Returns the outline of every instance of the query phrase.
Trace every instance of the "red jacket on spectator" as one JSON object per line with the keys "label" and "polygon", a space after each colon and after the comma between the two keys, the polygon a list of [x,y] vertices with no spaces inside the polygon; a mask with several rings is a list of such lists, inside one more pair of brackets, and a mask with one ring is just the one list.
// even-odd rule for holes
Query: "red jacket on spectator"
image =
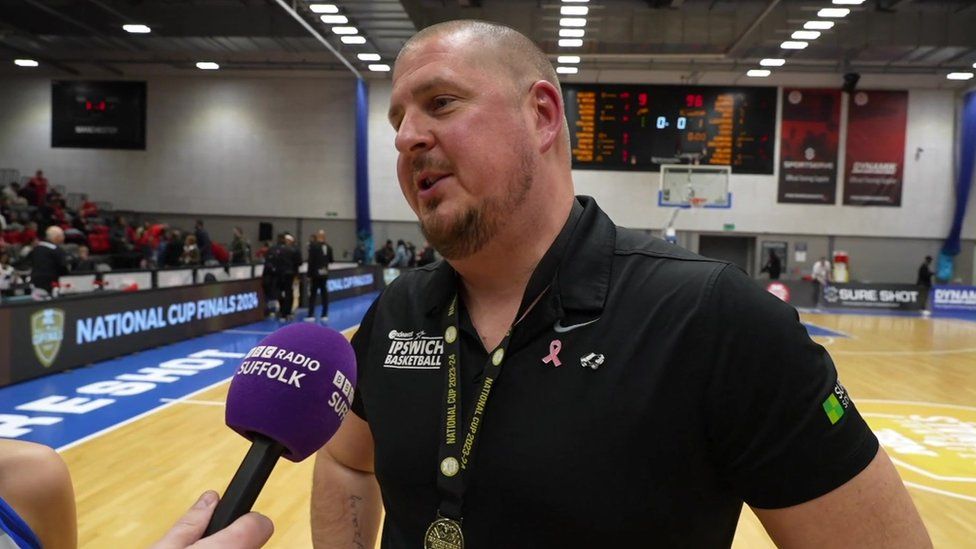
{"label": "red jacket on spectator", "polygon": [[37,233],[34,229],[26,228],[20,233],[19,242],[24,245],[28,244],[37,238]]}
{"label": "red jacket on spectator", "polygon": [[45,205],[48,189],[48,181],[39,170],[34,177],[30,179],[28,183],[33,189],[35,193],[35,203],[34,205],[39,207]]}
{"label": "red jacket on spectator", "polygon": [[216,242],[212,242],[211,247],[212,253],[215,260],[222,264],[227,264],[230,260],[230,255],[227,249],[222,245]]}
{"label": "red jacket on spectator", "polygon": [[167,227],[166,225],[157,223],[150,226],[148,230],[143,233],[149,235],[149,242],[153,250],[158,249],[160,241]]}
{"label": "red jacket on spectator", "polygon": [[96,217],[98,214],[98,206],[93,202],[89,200],[85,200],[82,204],[80,208],[80,216],[83,218],[92,217]]}

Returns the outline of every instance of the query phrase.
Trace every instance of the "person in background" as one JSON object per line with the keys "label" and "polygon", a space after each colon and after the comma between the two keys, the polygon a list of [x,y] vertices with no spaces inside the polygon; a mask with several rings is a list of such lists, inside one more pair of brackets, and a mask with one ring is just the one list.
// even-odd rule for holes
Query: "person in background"
{"label": "person in background", "polygon": [[821,256],[819,260],[812,266],[812,280],[814,288],[814,304],[819,307],[821,301],[823,290],[831,280],[831,264],[825,257]]}
{"label": "person in background", "polygon": [[365,264],[367,260],[367,253],[365,243],[361,240],[359,240],[353,253],[353,261],[359,265]]}
{"label": "person in background", "polygon": [[375,252],[375,260],[377,264],[386,267],[390,265],[396,254],[394,249],[392,240],[388,239],[383,247]]}
{"label": "person in background", "polygon": [[270,263],[274,283],[273,294],[278,302],[278,314],[279,320],[289,321],[293,320],[294,280],[301,262],[301,254],[294,245],[295,240],[293,236],[285,232],[279,235],[277,244],[270,249],[267,255],[266,266]]}
{"label": "person in background", "polygon": [[182,252],[180,258],[180,263],[183,265],[195,266],[201,264],[201,252],[195,235],[191,234],[186,237],[184,242]]}
{"label": "person in background", "polygon": [[9,254],[4,251],[0,251],[0,296],[7,297],[13,295],[13,289],[18,280],[15,269],[11,264]]}
{"label": "person in background", "polygon": [[424,246],[420,251],[417,263],[418,266],[424,266],[435,262],[436,258],[435,251],[428,241],[424,241]]}
{"label": "person in background", "polygon": [[249,242],[244,236],[243,230],[239,226],[233,228],[233,237],[230,246],[230,250],[231,256],[230,260],[231,264],[249,264],[251,261],[251,247]]}
{"label": "person in background", "polygon": [[406,247],[405,243],[402,239],[397,241],[397,245],[394,257],[386,266],[393,268],[394,267],[404,269],[409,267],[410,261],[409,253]]}
{"label": "person in background", "polygon": [[782,264],[780,259],[774,250],[770,250],[766,264],[762,268],[761,272],[768,272],[770,280],[778,280],[780,277],[782,269]]}
{"label": "person in background", "polygon": [[61,245],[64,241],[64,232],[60,227],[52,226],[46,229],[44,240],[38,242],[31,252],[29,258],[31,266],[31,284],[34,289],[34,294],[37,299],[48,299],[54,296],[54,288],[57,284],[60,277],[68,273],[67,256]]}
{"label": "person in background", "polygon": [[321,293],[321,304],[320,317],[322,322],[328,322],[329,300],[328,296],[327,283],[329,271],[329,266],[334,260],[332,247],[326,242],[326,232],[320,229],[313,236],[308,248],[308,267],[309,285],[308,314],[304,321],[315,322],[314,310],[316,295]]}
{"label": "person in background", "polygon": [[83,273],[94,272],[96,269],[96,264],[90,257],[90,252],[88,247],[84,245],[78,246],[78,254],[73,263],[72,272],[77,273]]}
{"label": "person in background", "polygon": [[917,273],[916,285],[923,286],[927,288],[931,287],[932,283],[932,279],[934,274],[931,268],[933,258],[930,256],[925,256],[923,263],[920,266]]}
{"label": "person in background", "polygon": [[97,204],[89,199],[88,194],[81,194],[81,204],[79,210],[79,216],[85,219],[98,216],[99,212]]}
{"label": "person in background", "polygon": [[33,190],[34,200],[32,204],[39,207],[45,204],[48,192],[49,183],[47,179],[45,178],[42,170],[37,170],[34,177],[31,178],[28,183],[28,187]]}
{"label": "person in background", "polygon": [[194,235],[201,254],[201,264],[205,264],[206,262],[214,259],[212,250],[211,239],[207,230],[205,229],[203,220],[198,219],[195,224],[195,231]]}

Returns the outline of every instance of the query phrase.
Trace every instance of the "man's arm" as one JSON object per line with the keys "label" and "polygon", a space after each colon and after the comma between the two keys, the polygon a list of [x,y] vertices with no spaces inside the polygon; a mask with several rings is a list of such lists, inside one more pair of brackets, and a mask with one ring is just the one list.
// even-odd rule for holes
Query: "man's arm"
{"label": "man's arm", "polygon": [[839,544],[844,546],[864,548],[914,548],[933,547],[927,531],[911,499],[898,474],[884,450],[880,448],[875,457],[866,468],[850,480],[827,494],[801,504],[781,509],[753,509],[776,545],[783,548],[817,548]]}
{"label": "man's arm", "polygon": [[374,547],[379,526],[382,503],[379,489],[373,470],[373,439],[368,424],[354,413],[348,413],[335,436],[317,453],[313,477],[313,490],[311,500],[311,523],[313,546],[317,549],[344,548],[370,549]]}

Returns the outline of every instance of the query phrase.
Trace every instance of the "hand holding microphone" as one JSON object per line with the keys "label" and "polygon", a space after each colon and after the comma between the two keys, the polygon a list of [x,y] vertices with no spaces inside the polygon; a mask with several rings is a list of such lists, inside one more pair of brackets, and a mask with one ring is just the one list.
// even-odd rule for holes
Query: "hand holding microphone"
{"label": "hand holding microphone", "polygon": [[[225,529],[243,528],[238,519],[250,511],[280,455],[296,463],[316,452],[335,434],[351,405],[356,378],[355,354],[350,344],[342,334],[328,328],[307,323],[289,325],[267,336],[245,356],[230,385],[225,415],[227,425],[253,443],[251,447],[220,501],[216,505],[203,536],[209,536]],[[209,513],[213,501],[205,493],[198,504],[205,503],[203,510]],[[258,514],[245,516],[244,522],[257,520]],[[163,545],[167,549],[178,545]]]}
{"label": "hand holding microphone", "polygon": [[258,549],[268,542],[275,529],[268,518],[257,513],[249,513],[236,520],[231,526],[203,539],[201,537],[211,517],[219,497],[214,491],[206,491],[193,506],[160,541],[153,545],[150,549]]}

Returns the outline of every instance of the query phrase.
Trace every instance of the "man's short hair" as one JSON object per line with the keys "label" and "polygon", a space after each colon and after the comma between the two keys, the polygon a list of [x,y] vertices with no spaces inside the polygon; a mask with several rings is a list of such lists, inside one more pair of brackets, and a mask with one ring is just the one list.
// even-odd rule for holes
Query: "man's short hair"
{"label": "man's short hair", "polygon": [[468,33],[471,41],[480,41],[497,50],[500,56],[496,59],[500,65],[509,69],[512,74],[514,84],[519,87],[525,84],[539,80],[546,80],[559,89],[558,77],[546,54],[530,39],[513,28],[497,23],[478,20],[455,20],[440,23],[426,27],[407,40],[397,57],[397,61],[406,53],[427,39],[455,33]]}

